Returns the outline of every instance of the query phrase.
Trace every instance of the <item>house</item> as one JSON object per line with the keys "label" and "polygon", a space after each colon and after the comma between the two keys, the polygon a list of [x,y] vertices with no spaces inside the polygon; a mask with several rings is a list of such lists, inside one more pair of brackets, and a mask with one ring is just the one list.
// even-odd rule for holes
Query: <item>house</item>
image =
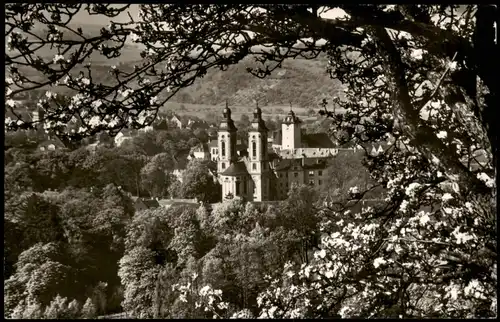
{"label": "house", "polygon": [[209,146],[207,143],[200,143],[200,144],[196,146],[191,149],[188,158],[188,160],[196,159],[203,160],[208,160],[210,159],[210,155]]}
{"label": "house", "polygon": [[184,128],[188,128],[188,124],[189,124],[190,120],[189,118],[185,116],[183,117],[176,114],[175,114],[170,118],[169,122],[175,126],[176,127],[180,129]]}
{"label": "house", "polygon": [[123,133],[127,132],[122,130],[115,136],[114,140],[115,146],[120,147],[123,143],[124,141],[132,139],[132,136]]}
{"label": "house", "polygon": [[61,140],[56,137],[49,136],[49,138],[41,143],[37,145],[37,149],[41,151],[52,151],[66,149],[66,147],[61,141]]}
{"label": "house", "polygon": [[152,199],[138,198],[136,197],[131,199],[135,200],[134,201],[134,205],[136,212],[142,211],[148,209],[156,208],[160,207],[160,205],[157,199]]}

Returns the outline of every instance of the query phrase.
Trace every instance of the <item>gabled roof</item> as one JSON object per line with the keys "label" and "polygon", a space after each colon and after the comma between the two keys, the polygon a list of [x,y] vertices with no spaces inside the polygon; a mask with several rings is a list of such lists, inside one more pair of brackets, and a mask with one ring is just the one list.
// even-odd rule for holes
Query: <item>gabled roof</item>
{"label": "gabled roof", "polygon": [[136,201],[136,203],[142,203],[148,208],[156,208],[160,206],[157,200],[155,199],[150,199],[138,198]]}
{"label": "gabled roof", "polygon": [[221,175],[228,176],[232,176],[247,175],[249,174],[246,167],[245,163],[242,161],[239,161],[232,163],[226,170],[221,173]]}
{"label": "gabled roof", "polygon": [[335,146],[331,139],[330,139],[326,133],[316,133],[312,134],[308,134],[302,135],[302,141],[310,148],[335,148]]}
{"label": "gabled roof", "polygon": [[235,147],[237,151],[246,151],[248,147],[246,143],[244,142],[240,142],[242,143],[237,143]]}
{"label": "gabled roof", "polygon": [[284,171],[289,169],[293,166],[298,166],[301,170],[318,169],[324,169],[328,167],[327,160],[330,158],[304,158],[302,159],[284,159],[277,162],[275,169],[277,171]]}
{"label": "gabled roof", "polygon": [[209,143],[209,147],[218,147],[218,144],[217,139],[211,139]]}

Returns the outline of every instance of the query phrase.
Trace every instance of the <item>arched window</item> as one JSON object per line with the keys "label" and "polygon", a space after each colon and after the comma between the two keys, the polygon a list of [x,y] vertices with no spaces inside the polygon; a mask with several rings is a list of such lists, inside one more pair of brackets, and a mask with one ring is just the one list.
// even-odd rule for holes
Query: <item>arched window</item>
{"label": "arched window", "polygon": [[224,141],[221,141],[221,156],[224,157],[226,156],[226,152],[225,143]]}
{"label": "arched window", "polygon": [[252,143],[252,154],[254,158],[257,156],[257,150],[256,143],[254,140]]}

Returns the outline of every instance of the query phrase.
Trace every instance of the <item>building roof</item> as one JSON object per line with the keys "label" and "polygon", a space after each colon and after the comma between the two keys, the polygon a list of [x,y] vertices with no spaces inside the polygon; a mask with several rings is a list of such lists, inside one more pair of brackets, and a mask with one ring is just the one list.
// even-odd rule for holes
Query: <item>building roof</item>
{"label": "building roof", "polygon": [[326,133],[315,133],[313,134],[308,134],[302,135],[302,141],[307,147],[312,148],[335,148],[335,145]]}
{"label": "building roof", "polygon": [[280,145],[282,144],[282,134],[281,130],[275,130],[277,131],[273,131],[272,134],[273,144]]}
{"label": "building roof", "polygon": [[221,175],[228,176],[232,176],[247,175],[249,174],[246,167],[245,163],[242,161],[239,161],[232,163],[226,170],[221,173]]}
{"label": "building roof", "polygon": [[136,200],[136,204],[137,203],[141,202],[142,203],[148,208],[156,208],[160,206],[158,201],[155,199],[151,199],[139,198]]}
{"label": "building roof", "polygon": [[211,139],[209,143],[209,147],[211,148],[214,147],[218,147],[218,144],[217,139]]}
{"label": "building roof", "polygon": [[284,124],[297,124],[301,123],[301,122],[298,117],[296,117],[294,112],[291,109],[288,114],[283,121]]}
{"label": "building roof", "polygon": [[327,160],[330,158],[304,158],[300,159],[284,159],[277,162],[275,169],[277,171],[282,171],[289,170],[293,166],[297,166],[301,169],[305,170],[314,169],[325,169],[328,165]]}
{"label": "building roof", "polygon": [[236,151],[240,152],[241,151],[246,151],[248,149],[248,145],[243,141],[239,141],[239,143],[238,141],[235,147]]}
{"label": "building roof", "polygon": [[265,132],[266,133],[269,131],[265,124],[264,120],[262,118],[262,113],[261,109],[257,106],[253,113],[254,117],[251,123],[249,131]]}
{"label": "building roof", "polygon": [[231,118],[231,111],[226,101],[226,106],[224,110],[223,111],[223,118],[219,126],[219,130],[223,130],[231,132],[235,132],[238,130],[237,129],[234,124],[234,122]]}

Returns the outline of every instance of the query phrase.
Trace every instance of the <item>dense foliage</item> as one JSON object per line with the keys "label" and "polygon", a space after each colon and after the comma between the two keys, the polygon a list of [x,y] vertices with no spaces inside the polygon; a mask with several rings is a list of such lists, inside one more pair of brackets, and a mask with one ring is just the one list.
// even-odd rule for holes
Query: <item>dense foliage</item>
{"label": "dense foliage", "polygon": [[[120,277],[124,287],[124,307],[138,317],[261,317],[284,318],[315,317],[455,317],[496,317],[497,284],[496,169],[498,146],[494,117],[498,102],[498,51],[495,38],[496,5],[339,5],[341,16],[329,20],[321,15],[333,8],[307,5],[184,5],[157,4],[141,5],[140,21],[112,23],[92,38],[67,26],[73,15],[84,8],[91,14],[114,16],[129,8],[98,5],[11,4],[6,6],[6,35],[11,52],[5,56],[8,69],[6,105],[15,113],[14,95],[46,85],[61,85],[76,91],[72,97],[56,96],[50,91],[39,103],[46,113],[43,126],[60,136],[78,139],[105,130],[113,135],[125,126],[142,127],[152,122],[161,104],[215,67],[224,70],[252,54],[257,62],[247,70],[258,77],[267,77],[288,58],[313,58],[322,53],[328,55],[327,69],[331,77],[346,85],[345,94],[334,99],[334,108],[342,108],[342,115],[324,105],[323,114],[331,118],[342,140],[361,145],[382,140],[389,142],[384,152],[364,159],[372,180],[369,185],[350,188],[348,198],[357,199],[375,182],[386,189],[384,202],[355,212],[326,204],[320,210],[307,204],[308,192],[293,188],[288,203],[264,212],[263,219],[236,201],[215,206],[210,216],[201,207],[196,214],[183,213],[181,222],[168,220],[169,214],[158,212],[147,221],[128,225],[124,256],[120,261]],[[43,260],[48,270],[40,271],[43,283],[32,286],[44,304],[55,294],[49,282],[72,273],[73,264],[60,259],[65,250],[48,243],[59,234],[73,238],[70,227],[39,232],[33,244],[11,277],[10,308],[31,294],[17,291],[32,288],[30,269],[40,269],[37,260]],[[143,58],[134,69],[112,67],[110,84],[94,82],[90,65],[76,75],[75,65],[84,64],[93,50],[108,57],[118,57],[127,38],[144,46]],[[40,226],[53,225],[57,207],[38,200],[33,204],[50,218]],[[67,171],[64,161],[45,162],[43,176]],[[8,131],[33,125],[29,120],[5,119]],[[214,242],[212,249],[195,250],[201,234]],[[52,46],[54,56],[49,60],[36,56],[40,46]],[[28,77],[20,67],[25,65],[44,74],[41,79]],[[50,29],[45,38],[32,34],[36,22]],[[75,132],[67,131],[65,125],[73,117],[82,123]],[[133,155],[127,172],[141,173]],[[16,166],[28,173],[32,170],[28,162]],[[31,176],[25,174],[20,182],[29,185]],[[135,176],[135,186],[140,187],[140,175]],[[248,210],[254,220],[247,222]]]}

